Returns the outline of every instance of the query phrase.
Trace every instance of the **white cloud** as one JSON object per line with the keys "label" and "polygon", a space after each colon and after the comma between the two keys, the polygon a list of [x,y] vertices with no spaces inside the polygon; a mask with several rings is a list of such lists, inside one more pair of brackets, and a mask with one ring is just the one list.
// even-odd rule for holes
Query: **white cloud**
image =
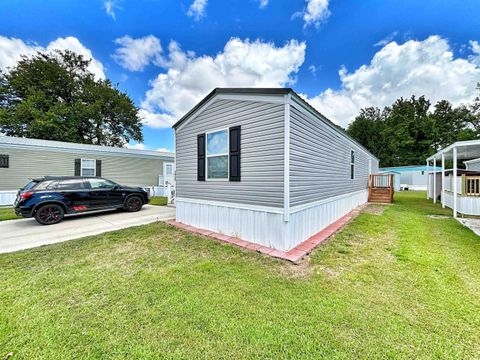
{"label": "white cloud", "polygon": [[142,71],[149,63],[158,64],[161,59],[162,48],[159,39],[152,35],[134,39],[128,35],[117,39],[116,38],[115,43],[121,46],[116,49],[114,54],[112,55],[115,61],[124,68],[133,71]]}
{"label": "white cloud", "polygon": [[254,41],[231,38],[226,44],[223,50],[214,56],[197,56],[190,52],[184,52],[176,42],[170,42],[168,58],[164,59],[165,72],[160,73],[151,83],[151,87],[142,103],[140,114],[145,125],[158,128],[170,126],[201,100],[205,96],[216,87],[281,87],[295,82],[294,76],[304,61],[306,45],[295,40],[291,40],[281,47],[258,40]]}
{"label": "white cloud", "polygon": [[193,17],[198,21],[199,19],[205,15],[205,11],[207,4],[207,0],[194,0],[194,1],[190,6],[187,13],[188,16]]}
{"label": "white cloud", "polygon": [[104,2],[104,6],[105,12],[115,20],[116,20],[116,15],[115,11],[119,8],[118,4],[118,0],[105,0]]}
{"label": "white cloud", "polygon": [[304,21],[304,26],[314,25],[315,27],[319,27],[320,24],[330,16],[330,12],[328,8],[329,4],[329,0],[306,0],[307,4],[304,10],[300,12],[295,13],[292,17],[302,17]]}
{"label": "white cloud", "polygon": [[0,69],[5,70],[9,67],[13,67],[20,59],[22,55],[32,56],[37,52],[50,52],[54,50],[69,50],[82,55],[87,59],[92,60],[89,66],[89,70],[94,74],[97,79],[101,79],[105,78],[104,69],[103,64],[94,58],[92,52],[81,43],[77,38],[73,37],[58,38],[50,43],[45,47],[40,46],[35,43],[27,43],[20,39],[4,37],[0,35]]}
{"label": "white cloud", "polygon": [[142,143],[137,143],[135,144],[126,144],[126,147],[130,149],[143,150],[147,149],[146,148],[144,144]]}
{"label": "white cloud", "polygon": [[310,65],[308,68],[310,72],[311,72],[314,77],[316,77],[317,73],[317,67],[314,65]]}
{"label": "white cloud", "polygon": [[161,148],[160,148],[154,151],[163,152],[167,152],[172,153],[173,151],[169,149],[163,147]]}
{"label": "white cloud", "polygon": [[[450,48],[447,40],[438,36],[431,36],[422,41],[411,40],[401,44],[391,42],[377,52],[368,65],[363,65],[351,73],[342,67],[339,72],[340,79],[342,83],[340,90],[329,89],[309,100],[312,105],[332,120],[344,126],[351,122],[362,107],[373,106],[383,107],[391,104],[400,97],[420,96],[424,95],[434,103],[442,99],[446,99],[456,105],[468,102],[476,95],[476,84],[480,79],[480,69],[473,58],[469,59],[455,58]],[[474,54],[477,44],[471,44]]]}
{"label": "white cloud", "polygon": [[259,4],[260,9],[261,8],[265,8],[268,5],[269,1],[270,0],[258,0]]}
{"label": "white cloud", "polygon": [[472,54],[472,55],[469,56],[469,60],[478,66],[480,66],[480,43],[477,41],[471,41],[469,42]]}

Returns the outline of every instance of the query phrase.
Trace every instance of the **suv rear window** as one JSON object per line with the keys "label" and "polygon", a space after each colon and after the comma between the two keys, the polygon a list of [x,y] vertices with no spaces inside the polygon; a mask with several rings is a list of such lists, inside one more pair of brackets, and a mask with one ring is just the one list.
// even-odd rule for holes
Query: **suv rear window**
{"label": "suv rear window", "polygon": [[22,189],[23,191],[27,191],[33,189],[38,183],[38,181],[33,180],[31,181],[25,185]]}
{"label": "suv rear window", "polygon": [[58,184],[58,181],[48,180],[47,180],[38,184],[35,188],[35,190],[48,190],[55,189],[57,184]]}

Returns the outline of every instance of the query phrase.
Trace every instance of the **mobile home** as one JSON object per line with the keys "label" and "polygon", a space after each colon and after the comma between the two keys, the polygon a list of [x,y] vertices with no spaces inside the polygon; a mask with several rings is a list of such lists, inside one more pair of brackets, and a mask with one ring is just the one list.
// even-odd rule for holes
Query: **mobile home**
{"label": "mobile home", "polygon": [[[442,149],[427,159],[427,166],[429,169],[429,177],[427,197],[436,202],[440,199],[442,206],[452,208],[454,217],[458,217],[458,214],[465,215],[472,215],[476,216],[480,215],[480,140],[469,140],[456,142]],[[459,163],[460,161],[464,162],[466,169],[462,169]],[[447,170],[446,165],[452,163],[452,168]],[[441,165],[440,170],[437,165]]]}
{"label": "mobile home", "polygon": [[368,200],[369,174],[378,173],[378,159],[342,130],[313,108],[291,89],[278,88],[270,89],[218,89],[213,91],[174,125],[176,145],[176,220],[182,223],[232,236],[283,251],[288,251]]}
{"label": "mobile home", "polygon": [[[392,172],[400,174],[400,178],[399,180],[401,189],[410,190],[420,190],[424,191],[427,190],[427,181],[428,183],[427,174],[428,168],[424,165],[415,165],[413,166],[408,166],[390,167],[380,168],[380,172],[389,173],[387,172]],[[437,172],[441,169],[437,167]],[[432,170],[432,168],[429,169]]]}
{"label": "mobile home", "polygon": [[162,185],[166,181],[174,182],[174,154],[172,153],[72,143],[35,139],[0,136],[0,204],[6,204],[11,203],[17,190],[33,178],[48,176],[101,176],[125,185],[146,187]]}

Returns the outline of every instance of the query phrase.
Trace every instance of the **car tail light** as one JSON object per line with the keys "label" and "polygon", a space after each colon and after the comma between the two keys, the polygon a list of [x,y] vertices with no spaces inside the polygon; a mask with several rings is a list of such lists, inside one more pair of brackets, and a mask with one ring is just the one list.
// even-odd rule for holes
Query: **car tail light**
{"label": "car tail light", "polygon": [[27,199],[33,195],[33,192],[24,192],[26,193],[22,193],[20,196],[22,197],[20,198]]}

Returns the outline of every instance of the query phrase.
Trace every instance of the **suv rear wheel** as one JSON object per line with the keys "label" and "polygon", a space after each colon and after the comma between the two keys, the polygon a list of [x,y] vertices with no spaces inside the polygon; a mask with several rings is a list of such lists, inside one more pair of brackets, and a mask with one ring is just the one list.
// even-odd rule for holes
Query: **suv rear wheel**
{"label": "suv rear wheel", "polygon": [[62,207],[56,204],[47,204],[42,206],[37,210],[35,214],[35,218],[37,222],[43,225],[50,225],[55,224],[63,220],[64,216],[64,211]]}
{"label": "suv rear wheel", "polygon": [[143,202],[141,198],[137,196],[132,196],[128,198],[125,203],[125,209],[129,212],[134,212],[138,211],[142,208],[143,204]]}

